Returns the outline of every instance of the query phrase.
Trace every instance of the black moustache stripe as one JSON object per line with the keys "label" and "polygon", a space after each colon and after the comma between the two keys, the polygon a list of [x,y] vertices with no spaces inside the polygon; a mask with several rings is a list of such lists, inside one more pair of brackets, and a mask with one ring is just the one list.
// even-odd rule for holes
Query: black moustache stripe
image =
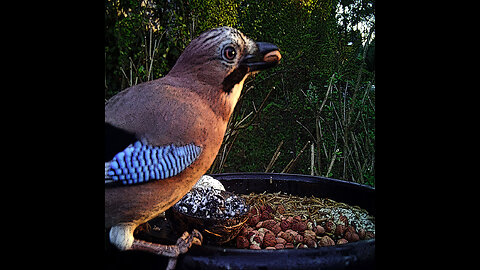
{"label": "black moustache stripe", "polygon": [[235,85],[237,84],[244,78],[248,71],[248,67],[243,65],[242,65],[238,67],[225,78],[222,83],[223,89],[226,93],[230,93],[234,86]]}

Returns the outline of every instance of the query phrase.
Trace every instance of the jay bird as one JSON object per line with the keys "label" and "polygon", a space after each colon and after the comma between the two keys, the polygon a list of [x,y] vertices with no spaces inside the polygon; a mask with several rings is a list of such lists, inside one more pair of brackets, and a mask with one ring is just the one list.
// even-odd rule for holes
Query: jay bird
{"label": "jay bird", "polygon": [[120,250],[143,250],[170,257],[169,265],[174,267],[178,255],[187,251],[192,243],[201,244],[202,236],[198,231],[184,233],[178,240],[176,245],[162,245],[134,239],[133,232],[137,226],[155,217],[175,204],[189,191],[212,164],[221,146],[229,119],[239,98],[245,79],[251,74],[277,65],[282,57],[277,46],[264,42],[254,42],[236,29],[228,27],[220,27],[205,32],[192,41],[185,49],[170,72],[162,78],[136,85],[121,91],[106,102],[105,107],[105,228],[110,228],[109,241]]}

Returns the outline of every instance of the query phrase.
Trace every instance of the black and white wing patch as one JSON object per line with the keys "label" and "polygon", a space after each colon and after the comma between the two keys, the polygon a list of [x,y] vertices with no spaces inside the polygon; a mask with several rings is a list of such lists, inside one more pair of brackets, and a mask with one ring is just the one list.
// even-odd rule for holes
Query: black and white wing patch
{"label": "black and white wing patch", "polygon": [[114,182],[120,181],[122,184],[127,185],[146,182],[150,180],[163,179],[177,175],[195,161],[201,153],[201,148],[192,143],[184,146],[167,145],[161,147],[144,144],[137,140],[135,143],[130,145],[124,150],[115,155],[113,159],[109,162],[105,163],[105,183],[113,181]]}

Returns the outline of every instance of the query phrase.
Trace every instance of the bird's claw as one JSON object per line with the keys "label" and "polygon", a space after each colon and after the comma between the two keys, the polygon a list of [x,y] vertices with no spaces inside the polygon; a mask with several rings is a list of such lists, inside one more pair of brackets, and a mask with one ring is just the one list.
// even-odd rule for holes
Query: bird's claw
{"label": "bird's claw", "polygon": [[191,234],[185,231],[177,241],[175,245],[164,245],[148,242],[141,240],[135,239],[131,248],[137,250],[142,250],[172,258],[176,258],[181,254],[186,253],[193,244],[198,245],[202,245],[203,237],[198,230],[194,229]]}
{"label": "bird's claw", "polygon": [[203,242],[203,238],[202,234],[197,230],[195,228],[192,232],[193,239],[192,244],[193,244],[201,246]]}
{"label": "bird's claw", "polygon": [[177,240],[176,244],[178,248],[180,254],[182,254],[188,251],[192,244],[199,245],[201,245],[203,241],[203,237],[199,231],[195,229],[194,229],[190,235],[188,232],[184,232],[181,237]]}
{"label": "bird's claw", "polygon": [[169,257],[170,258],[166,270],[173,270],[176,264],[177,258],[180,254],[186,253],[192,244],[201,245],[203,241],[203,237],[198,230],[194,229],[191,234],[187,232],[184,232],[181,237],[177,240],[176,245],[164,245],[153,243],[148,242],[141,240],[135,239],[131,248],[137,250],[142,250]]}
{"label": "bird's claw", "polygon": [[177,240],[175,248],[176,252],[176,256],[170,258],[167,266],[166,270],[171,270],[175,269],[177,258],[179,254],[181,254],[186,253],[191,246],[193,244],[197,245],[201,245],[203,241],[203,237],[199,231],[195,229],[194,229],[190,235],[188,232],[184,232],[181,237]]}

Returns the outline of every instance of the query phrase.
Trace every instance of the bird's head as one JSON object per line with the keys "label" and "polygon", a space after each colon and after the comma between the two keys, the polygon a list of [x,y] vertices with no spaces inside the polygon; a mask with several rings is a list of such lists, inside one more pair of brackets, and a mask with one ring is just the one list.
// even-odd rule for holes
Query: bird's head
{"label": "bird's head", "polygon": [[188,81],[188,79],[209,87],[201,87],[200,91],[209,91],[208,95],[213,98],[218,99],[229,108],[228,116],[230,115],[239,97],[243,87],[243,83],[249,74],[262,70],[276,66],[280,61],[281,57],[278,47],[270,43],[262,42],[255,42],[236,29],[228,27],[220,27],[205,32],[193,40],[185,49],[170,72],[169,76],[181,77]]}

